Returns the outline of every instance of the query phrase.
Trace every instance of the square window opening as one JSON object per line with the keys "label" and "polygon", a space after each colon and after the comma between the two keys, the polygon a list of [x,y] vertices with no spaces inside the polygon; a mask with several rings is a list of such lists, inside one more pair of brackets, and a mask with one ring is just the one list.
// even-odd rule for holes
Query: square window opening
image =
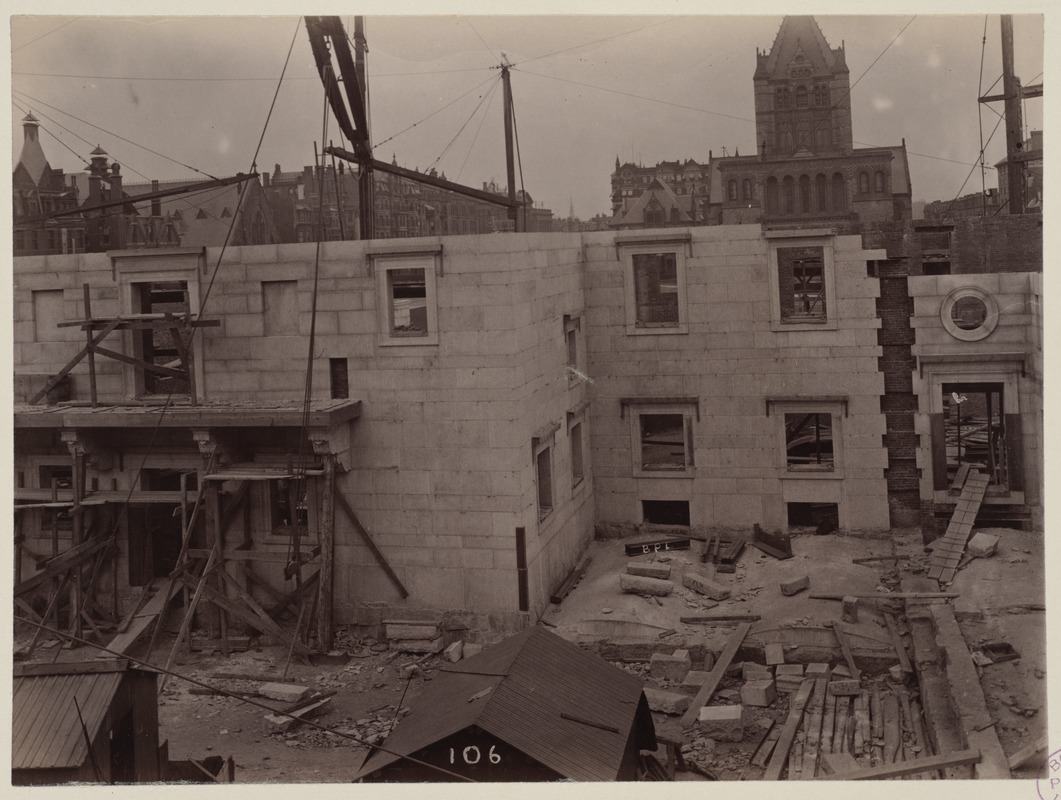
{"label": "square window opening", "polygon": [[838,504],[834,503],[788,502],[787,506],[788,528],[813,527],[817,533],[825,534],[838,530],[839,515]]}
{"label": "square window opening", "polygon": [[922,265],[922,273],[927,276],[940,275],[947,275],[951,274],[951,265],[949,261],[935,261],[931,262],[924,262]]}
{"label": "square window opening", "polygon": [[825,322],[827,318],[825,284],[824,256],[822,247],[785,247],[777,249],[778,276],[781,318],[782,322]]}
{"label": "square window opening", "polygon": [[[185,373],[188,363],[185,357],[191,344],[191,329],[146,328],[134,331],[137,354],[144,362],[159,367],[159,371],[138,367],[142,383],[142,395],[190,395],[190,384]],[[166,281],[134,284],[133,290],[134,313],[147,314],[183,313],[189,302],[187,281]],[[185,375],[179,376],[169,371],[175,369]]]}
{"label": "square window opening", "polygon": [[677,261],[676,253],[641,254],[633,255],[634,285],[636,312],[635,327],[674,327],[679,325],[679,303]]}
{"label": "square window opening", "polygon": [[943,422],[948,484],[953,482],[962,466],[966,465],[987,474],[991,485],[1007,488],[1010,483],[1010,446],[1016,446],[1009,443],[1004,406],[1004,383],[943,383],[942,388]]}
{"label": "square window opening", "polygon": [[390,319],[390,332],[392,336],[405,337],[428,336],[428,327],[426,273],[425,268],[401,268],[387,271],[387,285]]}
{"label": "square window opening", "polygon": [[544,447],[536,455],[536,472],[537,494],[539,521],[543,520],[553,511],[551,447]]}
{"label": "square window opening", "polygon": [[686,417],[682,414],[652,414],[642,413],[640,417],[641,469],[647,471],[684,471],[691,464]]}
{"label": "square window opening", "polygon": [[788,471],[833,471],[835,464],[834,459],[832,417],[831,413],[785,413],[786,461]]}
{"label": "square window opening", "polygon": [[642,505],[644,523],[650,524],[690,526],[690,505],[688,501],[643,500]]}

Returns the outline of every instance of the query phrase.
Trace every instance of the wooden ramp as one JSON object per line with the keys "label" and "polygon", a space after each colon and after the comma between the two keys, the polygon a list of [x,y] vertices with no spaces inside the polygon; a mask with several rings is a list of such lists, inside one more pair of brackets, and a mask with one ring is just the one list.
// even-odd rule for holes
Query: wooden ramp
{"label": "wooden ramp", "polygon": [[172,588],[174,583],[173,579],[167,579],[158,586],[154,594],[133,616],[131,621],[124,631],[118,633],[107,646],[110,650],[126,654],[143,633],[147,631],[160,615],[168,597],[171,601],[178,593]]}
{"label": "wooden ramp", "polygon": [[960,561],[987,488],[988,476],[975,469],[970,469],[962,487],[962,492],[944,536],[935,542],[928,577],[937,580],[942,584],[950,583],[953,579]]}

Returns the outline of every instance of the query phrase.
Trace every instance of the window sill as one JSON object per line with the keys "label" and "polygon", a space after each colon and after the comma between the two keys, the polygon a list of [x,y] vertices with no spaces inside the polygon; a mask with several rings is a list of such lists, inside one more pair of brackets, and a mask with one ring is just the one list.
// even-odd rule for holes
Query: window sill
{"label": "window sill", "polygon": [[634,477],[639,478],[683,479],[691,479],[696,477],[696,471],[695,467],[687,467],[683,469],[663,470],[665,469],[646,469],[634,466]]}
{"label": "window sill", "polygon": [[676,326],[649,326],[627,325],[626,332],[629,335],[655,335],[678,334],[688,334],[688,324],[682,323]]}
{"label": "window sill", "polygon": [[822,330],[833,331],[838,329],[838,322],[834,319],[828,319],[817,322],[802,321],[796,322],[784,322],[775,320],[771,321],[771,330],[775,332],[824,331]]}
{"label": "window sill", "polygon": [[437,346],[439,343],[438,333],[421,336],[394,336],[382,335],[379,342],[380,346],[402,346],[406,347],[415,346]]}
{"label": "window sill", "polygon": [[781,480],[842,480],[844,476],[841,471],[834,470],[828,471],[824,470],[818,471],[796,471],[784,470],[781,476]]}

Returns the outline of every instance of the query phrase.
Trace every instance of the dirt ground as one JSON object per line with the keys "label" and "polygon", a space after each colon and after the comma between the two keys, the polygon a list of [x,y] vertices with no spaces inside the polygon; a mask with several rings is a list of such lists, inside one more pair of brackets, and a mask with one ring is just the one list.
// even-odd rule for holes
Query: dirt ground
{"label": "dirt ground", "polygon": [[[917,530],[898,530],[882,536],[794,535],[792,559],[778,561],[750,547],[742,555],[735,574],[715,576],[733,589],[731,598],[718,604],[680,586],[668,597],[653,599],[619,592],[619,574],[631,560],[666,560],[676,570],[701,569],[699,541],[690,550],[633,559],[626,557],[622,541],[594,541],[589,549],[592,564],[563,604],[549,607],[542,620],[556,632],[574,640],[651,636],[671,630],[703,642],[713,653],[721,650],[733,626],[684,625],[679,616],[701,614],[758,614],[761,626],[822,625],[840,617],[839,601],[810,599],[812,593],[862,593],[897,589],[903,575],[923,575],[929,561]],[[957,576],[950,589],[962,595],[953,603],[966,641],[973,652],[991,641],[1007,641],[1020,655],[1019,659],[981,666],[981,682],[1004,749],[1009,755],[1046,732],[1045,631],[1042,534],[999,529],[1000,545],[993,558],[972,560]],[[402,669],[421,657],[390,651],[384,643],[339,632],[334,646],[339,662],[315,667],[292,660],[284,679],[286,653],[282,647],[253,644],[250,650],[225,657],[218,653],[182,655],[173,669],[194,679],[235,692],[254,692],[268,678],[335,693],[328,709],[316,722],[370,741],[380,741],[442,663],[439,655],[426,659],[409,679]],[[160,739],[168,739],[171,760],[212,756],[234,757],[237,783],[345,782],[355,774],[366,751],[348,739],[303,725],[288,733],[275,732],[265,718],[267,711],[241,699],[196,693],[189,682],[170,678],[159,700]],[[756,727],[769,717],[782,722],[788,705],[781,699],[773,708],[755,710],[746,721],[746,742],[737,745],[686,737],[685,756],[716,778],[753,780],[762,775],[747,764]],[[61,649],[48,642],[34,654],[35,660],[87,660],[97,657],[89,648]],[[878,639],[888,637],[881,614],[863,611],[855,628]],[[793,597],[782,596],[778,583],[809,574],[811,589]],[[739,676],[725,679],[716,702],[739,701]],[[884,555],[904,555],[896,570],[889,561],[857,566],[851,559]],[[675,717],[654,713],[658,730],[680,736]],[[654,686],[647,664],[621,664]],[[173,634],[161,637],[158,652],[169,652]],[[1043,765],[1034,763],[1016,776],[1033,777]],[[16,652],[29,642],[25,631],[16,632]],[[704,774],[685,772],[678,779],[704,780]],[[283,703],[255,698],[275,709]],[[219,676],[243,675],[246,681]]]}

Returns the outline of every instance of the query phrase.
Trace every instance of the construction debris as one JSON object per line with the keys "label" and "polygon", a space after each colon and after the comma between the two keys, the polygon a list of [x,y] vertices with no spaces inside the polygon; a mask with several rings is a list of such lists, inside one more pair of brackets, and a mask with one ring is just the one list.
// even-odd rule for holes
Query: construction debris
{"label": "construction debris", "polygon": [[620,588],[623,593],[653,596],[668,596],[673,592],[675,584],[671,581],[648,577],[642,577],[626,573],[620,573]]}
{"label": "construction debris", "polygon": [[762,707],[767,707],[773,704],[777,698],[777,689],[773,679],[747,681],[741,688],[741,701],[744,705]]}
{"label": "construction debris", "polygon": [[679,715],[687,711],[692,699],[688,694],[680,693],[645,687],[644,692],[650,710],[672,715]]}
{"label": "construction debris", "polygon": [[630,562],[626,567],[626,572],[631,575],[666,580],[670,578],[672,569],[670,565],[661,563],[651,562]]}
{"label": "construction debris", "polygon": [[671,654],[655,653],[651,656],[650,665],[651,676],[660,680],[666,680],[678,683],[683,682],[691,668],[691,662],[689,651],[682,649]]}
{"label": "construction debris", "polygon": [[723,600],[728,599],[731,595],[731,590],[721,585],[714,582],[705,576],[692,572],[687,572],[682,575],[682,582],[685,587],[690,589],[713,600]]}
{"label": "construction debris", "polygon": [[851,596],[844,596],[842,599],[841,618],[843,622],[854,624],[858,622],[858,598]]}
{"label": "construction debris", "polygon": [[797,594],[802,591],[809,589],[810,583],[809,575],[804,575],[789,581],[783,582],[780,585],[781,593],[786,596],[792,596]]}
{"label": "construction debris", "polygon": [[740,742],[744,738],[743,715],[743,707],[739,705],[721,705],[717,706],[705,706],[699,711],[698,721],[703,735],[716,741],[731,742]]}
{"label": "construction debris", "polygon": [[265,683],[258,688],[258,693],[263,697],[288,703],[296,703],[308,695],[311,690],[307,687],[293,684],[271,683]]}
{"label": "construction debris", "polygon": [[779,643],[770,643],[765,645],[765,661],[768,666],[775,666],[785,664],[784,646]]}
{"label": "construction debris", "polygon": [[592,557],[585,557],[568,575],[557,589],[550,597],[550,602],[554,604],[560,604],[571,591],[582,577],[592,561]]}
{"label": "construction debris", "polygon": [[993,555],[996,551],[997,546],[999,542],[999,537],[982,532],[977,532],[967,543],[967,554],[976,558],[987,558]]}

